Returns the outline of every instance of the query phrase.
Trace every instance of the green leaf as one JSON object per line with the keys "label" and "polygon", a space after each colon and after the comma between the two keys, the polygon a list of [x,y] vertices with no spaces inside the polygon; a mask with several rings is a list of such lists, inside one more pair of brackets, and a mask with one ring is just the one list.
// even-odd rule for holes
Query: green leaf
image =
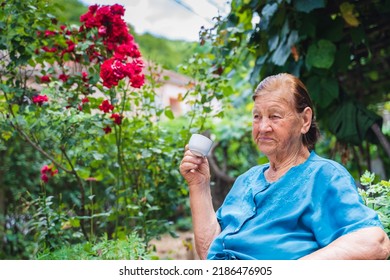
{"label": "green leaf", "polygon": [[12,104],[12,110],[14,113],[18,113],[19,111],[19,105],[17,104]]}
{"label": "green leaf", "polygon": [[348,25],[355,27],[357,27],[360,23],[360,21],[358,19],[359,14],[355,11],[355,6],[356,5],[345,2],[340,5],[340,9],[342,16]]}
{"label": "green leaf", "polygon": [[90,177],[90,170],[85,168],[79,168],[77,171],[78,175],[83,179],[86,179]]}
{"label": "green leaf", "polygon": [[3,131],[1,134],[1,136],[6,142],[10,137],[11,139],[12,133],[8,131]]}
{"label": "green leaf", "polygon": [[306,84],[312,98],[315,103],[319,106],[323,108],[327,107],[338,97],[339,93],[339,89],[337,80],[335,78],[327,77],[311,76],[313,77],[309,78]]}
{"label": "green leaf", "polygon": [[274,3],[270,4],[266,4],[262,10],[261,15],[261,20],[260,24],[264,29],[268,29],[268,25],[270,21],[270,17],[271,19],[277,11],[278,9],[278,5],[277,3]]}
{"label": "green leaf", "polygon": [[379,77],[379,75],[378,71],[374,70],[371,71],[367,73],[367,74],[369,78],[373,81],[378,81]]}
{"label": "green leaf", "polygon": [[172,120],[173,118],[174,120],[174,115],[172,111],[170,110],[172,109],[167,109],[169,108],[165,109],[164,113],[166,117],[167,117]]}
{"label": "green leaf", "polygon": [[373,182],[375,178],[375,174],[370,172],[367,169],[361,177],[360,180],[362,185],[366,186],[370,186],[372,182]]}
{"label": "green leaf", "polygon": [[334,65],[338,72],[344,72],[348,71],[348,67],[350,63],[350,47],[346,44],[341,44],[343,45],[339,45],[338,49],[335,55],[335,60]]}
{"label": "green leaf", "polygon": [[310,66],[313,66],[318,68],[322,68],[329,69],[333,64],[336,51],[336,46],[331,42],[327,40],[321,40],[309,46],[309,48],[306,59],[306,63]]}
{"label": "green leaf", "polygon": [[330,19],[322,23],[327,27],[325,28],[321,28],[321,37],[328,40],[332,42],[338,42],[343,39],[344,35],[344,28],[345,24],[343,20],[338,17],[334,19]]}
{"label": "green leaf", "polygon": [[278,45],[279,41],[279,36],[280,35],[276,34],[275,35],[271,37],[268,41],[269,52],[270,51],[271,51],[275,50]]}
{"label": "green leaf", "polygon": [[301,12],[310,13],[312,10],[325,7],[325,1],[323,0],[295,0],[294,2],[294,6],[296,10]]}
{"label": "green leaf", "polygon": [[97,152],[93,152],[92,155],[95,160],[102,160],[104,157],[105,156]]}
{"label": "green leaf", "polygon": [[94,177],[96,181],[102,181],[104,178],[104,174],[101,172],[96,172],[96,174],[94,174],[93,179]]}
{"label": "green leaf", "polygon": [[363,26],[358,26],[360,27],[352,28],[351,27],[350,33],[352,40],[354,44],[358,44],[366,42],[367,38],[366,37],[365,31]]}
{"label": "green leaf", "polygon": [[291,54],[291,48],[298,40],[298,35],[297,31],[293,30],[289,35],[287,39],[282,42],[273,54],[271,59],[273,63],[277,64],[275,65],[283,66],[286,62],[288,58]]}
{"label": "green leaf", "polygon": [[80,220],[76,218],[71,218],[69,221],[72,227],[80,227]]}

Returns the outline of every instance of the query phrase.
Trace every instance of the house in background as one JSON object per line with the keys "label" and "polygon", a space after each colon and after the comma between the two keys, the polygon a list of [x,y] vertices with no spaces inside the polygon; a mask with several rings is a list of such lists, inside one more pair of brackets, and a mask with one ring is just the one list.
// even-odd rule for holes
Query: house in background
{"label": "house in background", "polygon": [[[183,98],[187,93],[187,92],[192,90],[195,85],[198,81],[196,81],[190,77],[184,75],[170,70],[163,69],[159,69],[155,75],[157,80],[161,85],[155,89],[157,95],[156,97],[156,101],[160,106],[162,108],[170,107],[175,117],[181,116],[186,114],[190,111],[195,109],[187,102],[196,97],[192,96],[188,97],[184,101]],[[211,102],[211,107],[216,111],[220,111],[222,106],[221,102],[214,98]],[[146,64],[144,71],[150,75],[149,68],[154,68],[148,63],[144,63]]]}
{"label": "house in background", "polygon": [[194,82],[188,77],[173,71],[163,69],[159,75],[158,81],[162,85],[156,89],[157,97],[157,101],[162,108],[169,106],[173,113],[175,117],[183,115],[190,111],[191,107],[182,100],[188,90],[190,90]]}

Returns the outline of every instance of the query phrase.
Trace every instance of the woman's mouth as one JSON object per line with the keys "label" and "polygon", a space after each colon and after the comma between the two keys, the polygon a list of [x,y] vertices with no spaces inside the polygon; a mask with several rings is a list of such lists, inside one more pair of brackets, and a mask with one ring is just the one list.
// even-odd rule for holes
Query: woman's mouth
{"label": "woman's mouth", "polygon": [[273,138],[269,137],[267,137],[261,136],[263,137],[258,137],[257,140],[257,142],[269,142],[273,141]]}

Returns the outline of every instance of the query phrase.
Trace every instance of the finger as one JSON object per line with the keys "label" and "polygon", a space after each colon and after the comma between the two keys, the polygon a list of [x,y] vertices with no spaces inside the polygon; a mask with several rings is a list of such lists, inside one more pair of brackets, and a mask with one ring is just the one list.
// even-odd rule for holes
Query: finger
{"label": "finger", "polygon": [[188,155],[186,152],[186,154],[183,158],[182,163],[186,163],[186,162],[195,164],[199,165],[203,163],[204,161],[204,159],[193,155],[193,154],[189,152]]}
{"label": "finger", "polygon": [[201,158],[205,156],[200,156],[196,155],[193,153],[192,152],[189,148],[189,147],[188,143],[185,147],[185,154],[190,153],[192,154],[190,155],[192,155],[199,158],[200,157]]}
{"label": "finger", "polygon": [[194,157],[198,157],[193,153],[192,152],[192,151],[188,149],[187,149],[184,154],[185,155],[190,155]]}
{"label": "finger", "polygon": [[186,173],[190,171],[191,170],[196,170],[200,167],[198,166],[200,165],[189,162],[182,162],[180,169]]}

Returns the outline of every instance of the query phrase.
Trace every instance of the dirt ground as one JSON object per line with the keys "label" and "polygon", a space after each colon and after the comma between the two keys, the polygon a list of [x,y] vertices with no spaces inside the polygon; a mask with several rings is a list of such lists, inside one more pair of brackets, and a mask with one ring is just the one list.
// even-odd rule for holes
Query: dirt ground
{"label": "dirt ground", "polygon": [[156,250],[156,255],[162,260],[192,260],[199,259],[196,253],[194,246],[194,238],[192,232],[179,232],[179,238],[174,238],[168,234],[163,236],[160,240],[154,240],[149,243],[155,246]]}

